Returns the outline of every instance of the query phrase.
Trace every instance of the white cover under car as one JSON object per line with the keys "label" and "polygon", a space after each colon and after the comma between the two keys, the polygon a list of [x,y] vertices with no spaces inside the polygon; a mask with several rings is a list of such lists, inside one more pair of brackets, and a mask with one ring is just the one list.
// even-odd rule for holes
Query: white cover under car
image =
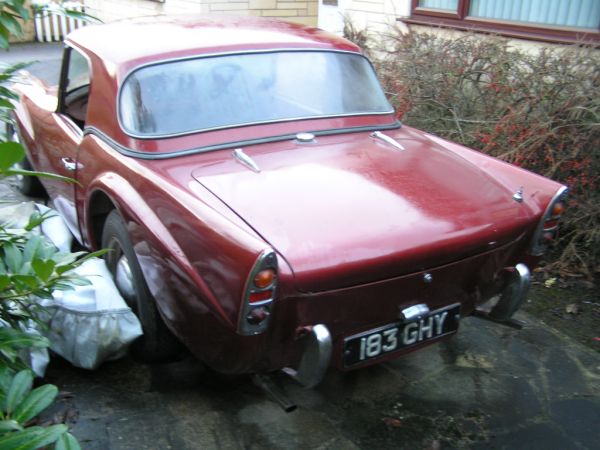
{"label": "white cover under car", "polygon": [[77,275],[87,278],[92,284],[87,286],[77,286],[74,290],[53,292],[54,302],[43,303],[50,313],[49,328],[44,334],[51,342],[50,348],[76,366],[87,369],[96,369],[102,362],[119,358],[124,356],[130,343],[143,334],[141,326],[136,316],[126,304],[115,286],[103,260],[98,258],[87,260],[73,271]]}
{"label": "white cover under car", "polygon": [[[88,369],[95,369],[104,361],[116,359],[124,355],[130,343],[142,334],[141,325],[118,291],[103,260],[99,258],[92,258],[73,270],[73,274],[88,279],[92,284],[85,286],[76,286],[73,290],[53,292],[53,300],[40,300],[41,305],[48,311],[48,329],[42,332],[51,342],[50,348],[77,367]],[[49,209],[44,206],[30,202],[0,207],[0,223],[7,228],[21,228],[25,226],[31,214],[36,209],[42,213]],[[57,214],[44,222],[41,228],[42,234],[62,251],[69,251],[72,237],[62,219]],[[30,354],[31,365],[38,375],[42,375],[46,365],[38,359],[43,355]]]}

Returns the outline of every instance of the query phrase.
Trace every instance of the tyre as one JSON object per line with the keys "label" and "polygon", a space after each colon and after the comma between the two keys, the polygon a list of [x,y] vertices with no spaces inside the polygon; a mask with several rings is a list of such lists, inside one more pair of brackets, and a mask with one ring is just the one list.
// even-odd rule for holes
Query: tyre
{"label": "tyre", "polygon": [[132,245],[125,223],[117,211],[113,210],[108,216],[105,223],[102,236],[102,247],[110,250],[104,256],[105,261],[118,289],[128,305],[137,316],[142,326],[143,335],[132,344],[131,350],[134,357],[147,362],[161,362],[175,359],[183,354],[183,347],[166,327],[156,307],[155,301],[149,290],[144,278]]}
{"label": "tyre", "polygon": [[[16,175],[17,185],[17,189],[25,195],[33,197],[45,197],[46,195],[44,187],[36,176]],[[7,136],[11,141],[20,143],[19,135],[12,124],[7,124]],[[33,169],[29,160],[26,155],[24,159],[12,166],[16,169],[32,171]]]}

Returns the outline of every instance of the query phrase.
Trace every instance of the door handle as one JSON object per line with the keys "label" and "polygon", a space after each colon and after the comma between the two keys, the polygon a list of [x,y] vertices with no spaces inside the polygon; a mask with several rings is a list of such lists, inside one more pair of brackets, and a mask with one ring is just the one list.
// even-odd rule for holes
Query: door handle
{"label": "door handle", "polygon": [[63,158],[61,158],[61,161],[65,169],[65,170],[69,171],[74,172],[78,167],[77,163],[71,158],[67,157]]}

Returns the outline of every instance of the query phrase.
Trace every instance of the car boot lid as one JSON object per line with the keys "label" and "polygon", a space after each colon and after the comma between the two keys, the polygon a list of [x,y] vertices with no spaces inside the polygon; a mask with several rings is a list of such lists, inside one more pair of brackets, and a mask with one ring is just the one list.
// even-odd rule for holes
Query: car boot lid
{"label": "car boot lid", "polygon": [[451,262],[498,247],[522,235],[533,214],[526,204],[515,201],[511,190],[497,182],[485,171],[460,156],[425,138],[423,134],[410,128],[386,133],[384,139],[370,132],[318,137],[307,141],[300,140],[252,146],[233,153],[229,149],[227,157],[193,171],[194,178],[220,199],[284,256],[293,269],[297,289],[304,291],[329,290],[406,274]]}

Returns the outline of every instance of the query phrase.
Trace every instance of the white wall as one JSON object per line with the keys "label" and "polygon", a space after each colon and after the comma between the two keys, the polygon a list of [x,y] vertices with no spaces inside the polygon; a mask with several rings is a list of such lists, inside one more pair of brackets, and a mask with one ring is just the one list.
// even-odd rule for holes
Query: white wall
{"label": "white wall", "polygon": [[84,0],[87,12],[106,22],[132,17],[163,14],[194,13],[212,13],[249,15],[269,17],[277,17],[294,22],[312,25],[317,25],[317,10],[318,0],[168,0],[164,3],[147,0]]}
{"label": "white wall", "polygon": [[364,29],[370,32],[385,32],[391,24],[395,24],[398,18],[406,17],[410,16],[411,0],[344,0],[343,11],[339,11],[351,20],[356,28],[363,30]]}

